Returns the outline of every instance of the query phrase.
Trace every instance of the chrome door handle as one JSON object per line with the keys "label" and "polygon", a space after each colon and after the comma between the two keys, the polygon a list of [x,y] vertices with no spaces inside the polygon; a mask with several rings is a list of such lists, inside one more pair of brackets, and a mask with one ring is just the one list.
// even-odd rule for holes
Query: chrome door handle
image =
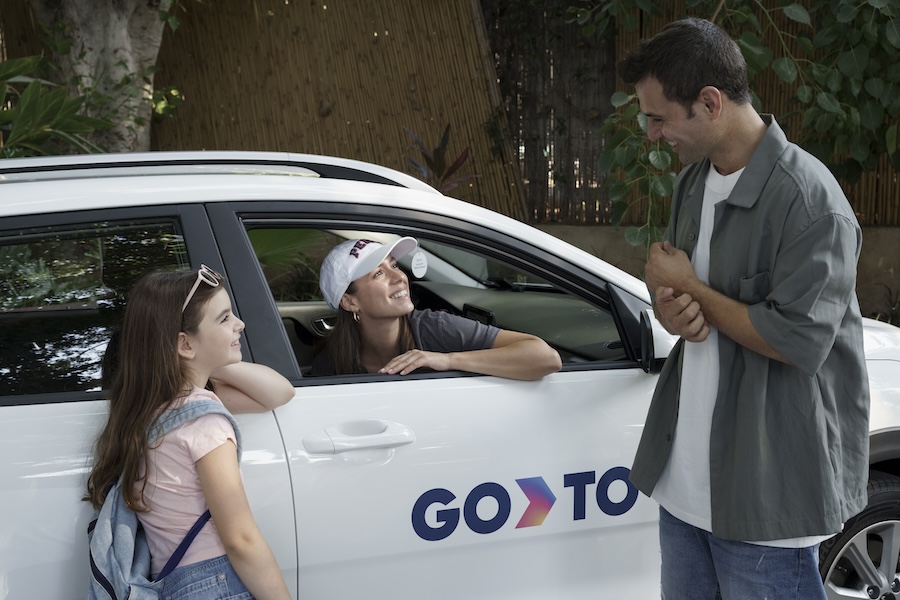
{"label": "chrome door handle", "polygon": [[355,450],[392,448],[412,443],[416,440],[415,435],[411,429],[403,425],[389,421],[375,419],[369,420],[351,421],[310,433],[303,437],[302,442],[306,451],[312,454],[324,454],[331,455]]}

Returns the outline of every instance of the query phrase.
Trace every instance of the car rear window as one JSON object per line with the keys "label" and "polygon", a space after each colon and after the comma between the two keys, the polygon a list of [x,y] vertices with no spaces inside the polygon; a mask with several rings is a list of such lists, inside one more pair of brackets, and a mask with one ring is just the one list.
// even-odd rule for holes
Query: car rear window
{"label": "car rear window", "polygon": [[150,223],[115,223],[103,222],[52,230],[42,229],[0,238],[0,396],[99,390],[101,386],[103,356],[111,335],[121,321],[125,303],[125,293],[139,277],[151,270],[161,268],[189,268],[183,240],[174,222]]}

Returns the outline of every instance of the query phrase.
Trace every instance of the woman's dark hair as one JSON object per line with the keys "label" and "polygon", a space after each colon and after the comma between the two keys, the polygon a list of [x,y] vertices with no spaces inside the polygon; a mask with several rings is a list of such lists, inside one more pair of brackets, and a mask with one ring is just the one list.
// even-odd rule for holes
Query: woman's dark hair
{"label": "woman's dark hair", "polygon": [[[328,350],[336,375],[366,373],[361,361],[361,340],[359,334],[359,327],[353,318],[353,314],[338,306],[337,322],[334,328],[329,334],[326,342]],[[415,344],[410,325],[406,318],[402,317],[396,355],[398,355],[415,348]],[[351,282],[346,293],[355,293],[355,282]]]}
{"label": "woman's dark hair", "polygon": [[189,374],[177,353],[179,332],[196,333],[206,305],[214,294],[225,289],[225,279],[221,279],[217,288],[201,282],[191,301],[182,314],[182,306],[197,277],[197,271],[185,272],[155,272],[142,277],[129,292],[122,325],[113,352],[115,364],[109,388],[109,417],[95,444],[94,461],[87,483],[86,498],[96,508],[101,507],[108,486],[118,477],[122,478],[124,499],[133,510],[146,511],[143,501],[143,486],[137,491],[137,486],[147,469],[148,430],[162,409],[185,395],[189,388]]}
{"label": "woman's dark hair", "polygon": [[694,116],[692,107],[703,87],[713,86],[726,95],[736,104],[746,104],[751,100],[748,82],[746,63],[737,45],[725,31],[710,21],[694,18],[689,18],[669,23],[656,35],[649,39],[642,40],[638,48],[629,53],[619,64],[619,72],[624,83],[633,85],[648,77],[656,79],[661,84],[665,98],[685,106],[689,116]]}

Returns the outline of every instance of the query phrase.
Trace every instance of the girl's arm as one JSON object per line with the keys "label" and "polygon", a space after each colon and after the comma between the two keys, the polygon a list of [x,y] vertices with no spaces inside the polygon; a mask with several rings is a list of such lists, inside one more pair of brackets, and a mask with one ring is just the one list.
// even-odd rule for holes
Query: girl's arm
{"label": "girl's arm", "polygon": [[215,369],[211,375],[214,391],[231,413],[256,412],[272,410],[292,400],[295,391],[293,386],[288,380],[272,369],[264,365],[244,361]]}
{"label": "girl's arm", "polygon": [[290,600],[290,596],[274,555],[260,532],[250,509],[240,474],[235,445],[229,441],[208,453],[196,463],[203,493],[230,562],[241,579],[253,596],[259,600]]}

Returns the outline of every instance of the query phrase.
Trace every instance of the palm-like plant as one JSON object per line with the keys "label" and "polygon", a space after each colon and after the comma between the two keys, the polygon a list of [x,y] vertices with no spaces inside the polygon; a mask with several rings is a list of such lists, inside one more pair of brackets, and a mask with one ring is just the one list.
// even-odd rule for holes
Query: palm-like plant
{"label": "palm-like plant", "polygon": [[83,97],[70,97],[64,89],[50,82],[33,76],[39,69],[41,60],[38,56],[7,60],[0,64],[0,158],[75,153],[96,153],[104,150],[83,137],[95,130],[110,127],[108,122],[79,114],[83,101]]}
{"label": "palm-like plant", "polygon": [[447,151],[450,135],[450,124],[447,124],[440,140],[434,148],[427,147],[416,134],[408,128],[403,127],[413,142],[411,147],[416,148],[421,156],[421,161],[407,156],[406,160],[415,170],[417,176],[424,181],[442,193],[446,193],[458,187],[460,183],[477,177],[477,175],[455,175],[468,158],[470,151],[470,147],[466,147],[452,162],[448,162]]}

